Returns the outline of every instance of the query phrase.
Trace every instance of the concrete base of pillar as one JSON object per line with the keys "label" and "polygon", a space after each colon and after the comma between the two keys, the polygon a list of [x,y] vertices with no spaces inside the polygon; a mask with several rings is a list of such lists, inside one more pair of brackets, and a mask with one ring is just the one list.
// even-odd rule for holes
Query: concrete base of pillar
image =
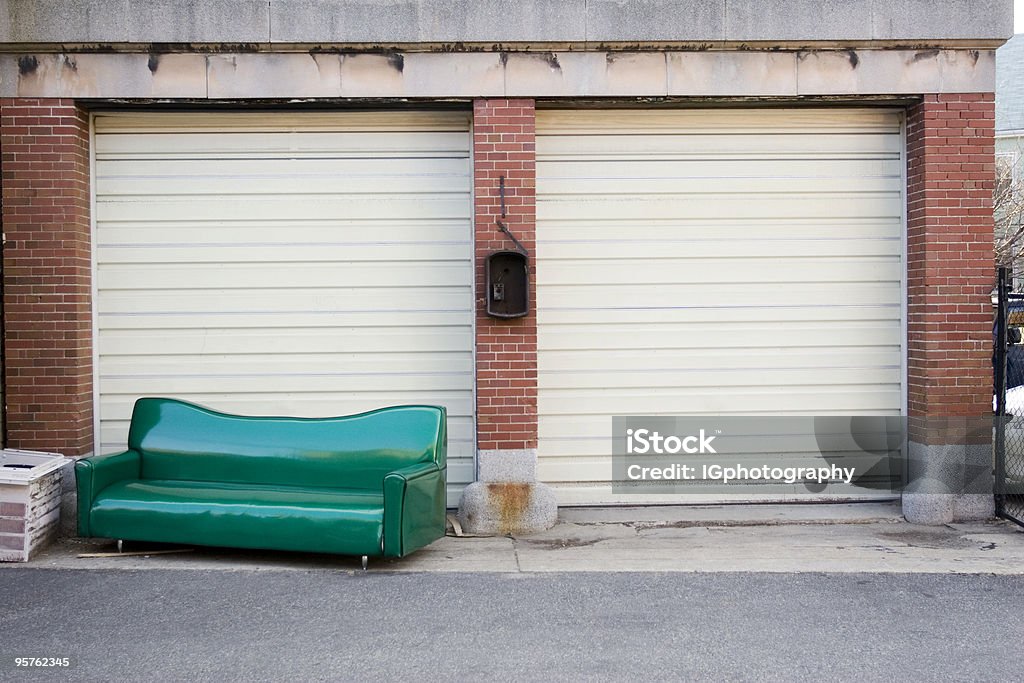
{"label": "concrete base of pillar", "polygon": [[62,494],[59,532],[61,537],[77,537],[77,496],[76,475],[74,467],[74,460],[70,460],[62,469]]}
{"label": "concrete base of pillar", "polygon": [[954,499],[953,506],[954,521],[959,522],[987,520],[995,516],[995,503],[994,496],[990,494],[965,493],[958,496]]}
{"label": "concrete base of pillar", "polygon": [[940,494],[905,492],[902,497],[902,506],[905,519],[910,523],[926,525],[940,525],[956,522],[978,521],[992,518],[995,513],[994,496],[990,494]]}
{"label": "concrete base of pillar", "polygon": [[458,514],[459,522],[466,533],[486,535],[503,535],[513,533],[526,533],[550,529],[557,521],[558,507],[553,490],[544,484],[533,482],[474,482],[464,490]]}
{"label": "concrete base of pillar", "polygon": [[954,518],[953,508],[954,496],[946,493],[926,493],[904,492],[902,498],[902,507],[904,516],[907,521],[914,524],[929,525],[943,525],[953,522]]}
{"label": "concrete base of pillar", "polygon": [[927,445],[911,441],[909,445],[909,481],[902,497],[903,513],[908,522],[926,525],[940,525],[954,522],[983,520],[994,516],[994,506],[991,444],[953,445]]}

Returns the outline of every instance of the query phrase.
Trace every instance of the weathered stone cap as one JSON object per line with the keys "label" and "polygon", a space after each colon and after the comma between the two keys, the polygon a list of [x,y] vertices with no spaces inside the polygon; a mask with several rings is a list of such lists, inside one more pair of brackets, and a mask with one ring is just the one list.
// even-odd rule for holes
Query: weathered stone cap
{"label": "weathered stone cap", "polygon": [[619,46],[627,49],[673,44],[713,49],[717,46],[830,45],[888,44],[917,47],[954,44],[995,48],[1012,35],[1012,0],[709,0],[146,0],[0,0],[0,49],[12,50],[26,46],[109,50],[131,46],[155,49],[271,49],[283,46],[430,46],[423,49],[550,49],[553,44],[595,49]]}

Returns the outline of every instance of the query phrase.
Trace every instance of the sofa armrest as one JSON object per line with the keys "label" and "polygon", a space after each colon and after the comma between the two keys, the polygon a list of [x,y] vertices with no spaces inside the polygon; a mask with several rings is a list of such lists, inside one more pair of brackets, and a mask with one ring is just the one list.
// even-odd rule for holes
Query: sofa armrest
{"label": "sofa armrest", "polygon": [[401,557],[445,535],[446,489],[446,470],[437,467],[436,463],[429,462],[414,465],[387,474],[383,481],[384,502],[383,555],[387,557]]}
{"label": "sofa armrest", "polygon": [[139,479],[141,470],[141,456],[137,451],[129,450],[121,453],[95,456],[79,459],[75,464],[76,481],[78,500],[78,534],[83,537],[90,537],[90,511],[97,494],[112,483],[129,479]]}

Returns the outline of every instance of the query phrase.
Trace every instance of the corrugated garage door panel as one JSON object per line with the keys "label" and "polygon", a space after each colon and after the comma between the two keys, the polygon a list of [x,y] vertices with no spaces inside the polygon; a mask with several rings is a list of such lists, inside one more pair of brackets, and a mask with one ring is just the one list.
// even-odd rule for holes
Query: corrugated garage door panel
{"label": "corrugated garage door panel", "polygon": [[462,113],[371,112],[363,113],[102,114],[95,118],[100,451],[123,448],[133,401],[143,395],[170,395],[230,412],[314,416],[347,414],[399,403],[443,404],[449,409],[449,504],[456,504],[462,487],[473,478],[474,428],[471,191],[468,115]]}
{"label": "corrugated garage door panel", "polygon": [[539,479],[555,486],[562,503],[654,502],[651,497],[611,494],[611,417],[617,415],[856,414],[900,415],[903,403],[902,236],[902,139],[900,114],[887,110],[818,110],[540,111],[537,123],[537,258],[539,374]]}

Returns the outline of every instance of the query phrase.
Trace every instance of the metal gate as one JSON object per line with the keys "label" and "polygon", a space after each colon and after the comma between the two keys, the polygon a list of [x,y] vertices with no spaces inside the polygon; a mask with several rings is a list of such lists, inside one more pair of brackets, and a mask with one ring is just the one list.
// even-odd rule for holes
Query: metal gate
{"label": "metal gate", "polygon": [[995,430],[994,439],[995,461],[995,498],[997,515],[1024,526],[1024,347],[1021,343],[1021,328],[1024,324],[1024,294],[1011,291],[1007,268],[1000,267],[998,273],[996,321],[994,330],[995,342],[994,362],[995,400]]}

